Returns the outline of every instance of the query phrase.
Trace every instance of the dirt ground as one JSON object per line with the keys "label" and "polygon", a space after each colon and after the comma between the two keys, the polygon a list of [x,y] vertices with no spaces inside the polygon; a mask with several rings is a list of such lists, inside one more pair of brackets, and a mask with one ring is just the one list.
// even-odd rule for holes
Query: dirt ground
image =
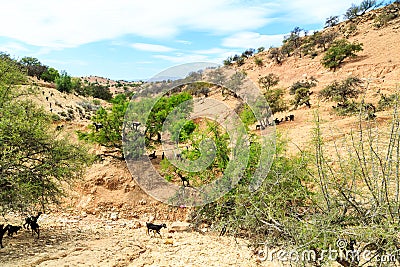
{"label": "dirt ground", "polygon": [[30,231],[22,229],[13,237],[4,236],[3,241],[4,248],[0,250],[0,266],[107,266],[214,266],[279,266],[268,262],[257,263],[257,257],[247,245],[245,241],[228,236],[219,237],[218,234],[210,232],[202,234],[197,232],[187,231],[171,231],[172,222],[166,222],[167,226],[161,230],[162,237],[147,235],[145,223],[137,220],[131,220],[121,219],[117,221],[100,219],[89,215],[84,217],[65,214],[49,215],[45,214],[38,220],[41,227],[41,235],[39,239],[31,235]]}

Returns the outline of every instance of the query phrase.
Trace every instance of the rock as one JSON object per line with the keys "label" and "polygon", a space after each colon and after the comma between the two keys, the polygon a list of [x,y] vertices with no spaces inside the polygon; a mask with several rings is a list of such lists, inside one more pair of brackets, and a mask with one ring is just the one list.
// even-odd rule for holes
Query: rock
{"label": "rock", "polygon": [[133,229],[138,229],[142,227],[140,226],[142,226],[140,222],[136,221],[135,221],[132,226]]}
{"label": "rock", "polygon": [[177,232],[182,232],[191,230],[190,229],[190,223],[178,221],[174,222],[173,222],[170,227],[170,230]]}
{"label": "rock", "polygon": [[165,244],[173,245],[173,239],[171,238],[167,238],[164,243]]}
{"label": "rock", "polygon": [[114,221],[118,220],[119,219],[118,214],[119,216],[118,212],[112,212],[110,215],[110,219]]}

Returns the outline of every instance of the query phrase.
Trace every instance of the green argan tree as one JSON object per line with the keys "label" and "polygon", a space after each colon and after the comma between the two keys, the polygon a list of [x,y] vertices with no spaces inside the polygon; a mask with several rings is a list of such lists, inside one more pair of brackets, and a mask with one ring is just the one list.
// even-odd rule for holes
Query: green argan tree
{"label": "green argan tree", "polygon": [[354,57],[356,56],[356,52],[362,51],[363,50],[362,45],[361,43],[355,43],[357,42],[351,43],[345,39],[342,39],[334,41],[327,51],[322,60],[322,65],[327,68],[335,70],[341,65],[344,60],[350,57]]}
{"label": "green argan tree", "polygon": [[61,184],[65,182],[69,183],[81,176],[86,165],[91,162],[91,157],[83,146],[71,143],[66,139],[60,137],[51,127],[51,117],[42,108],[38,107],[25,97],[33,92],[18,85],[25,82],[25,77],[16,61],[12,59],[7,55],[1,53],[0,58],[0,180],[0,211],[4,212],[8,210],[23,210],[30,206],[39,205],[43,207],[49,203],[56,202],[63,193],[63,188]]}

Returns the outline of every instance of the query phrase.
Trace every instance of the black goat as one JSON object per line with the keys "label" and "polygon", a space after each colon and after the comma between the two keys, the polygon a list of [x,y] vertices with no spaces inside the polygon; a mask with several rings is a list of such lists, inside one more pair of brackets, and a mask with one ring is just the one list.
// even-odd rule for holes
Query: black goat
{"label": "black goat", "polygon": [[160,231],[163,228],[167,228],[165,222],[164,224],[156,225],[158,224],[147,223],[146,221],[147,230],[147,234],[150,235],[150,230],[154,232],[154,231],[160,235],[160,237],[162,237]]}
{"label": "black goat", "polygon": [[[179,173],[177,173],[181,180],[184,187],[186,187],[184,186],[190,187],[189,180],[189,179],[183,176]],[[186,181],[186,186],[185,184]]]}
{"label": "black goat", "polygon": [[103,128],[103,125],[100,123],[93,122],[94,127],[95,125],[96,133],[99,129]]}
{"label": "black goat", "polygon": [[274,121],[275,125],[279,125],[280,124],[280,120],[277,118],[275,118]]}
{"label": "black goat", "polygon": [[3,228],[5,226],[2,224],[0,224],[0,248],[3,248],[2,240],[5,233],[8,229],[7,227]]}
{"label": "black goat", "polygon": [[227,224],[224,224],[219,235],[222,236],[226,233],[227,228]]}
{"label": "black goat", "polygon": [[149,154],[149,158],[152,159],[156,159],[157,158],[156,151],[152,152],[154,153]]}
{"label": "black goat", "polygon": [[6,227],[8,231],[7,235],[11,237],[12,237],[14,233],[17,234],[17,232],[21,229],[23,228],[20,226],[7,225]]}
{"label": "black goat", "polygon": [[64,125],[57,125],[56,127],[56,131],[59,131],[63,129],[64,127]]}
{"label": "black goat", "polygon": [[29,226],[31,226],[32,222],[35,222],[37,225],[37,221],[40,216],[42,213],[43,212],[38,212],[37,216],[30,216],[26,218],[25,219],[25,223],[23,225],[24,228],[28,230],[29,230]]}
{"label": "black goat", "polygon": [[292,121],[294,121],[294,117],[296,117],[292,114],[289,115],[289,120]]}

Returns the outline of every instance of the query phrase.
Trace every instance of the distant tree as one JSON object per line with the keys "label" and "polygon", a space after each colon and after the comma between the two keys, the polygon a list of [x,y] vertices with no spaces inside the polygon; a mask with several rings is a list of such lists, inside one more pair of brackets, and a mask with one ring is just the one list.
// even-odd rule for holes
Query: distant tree
{"label": "distant tree", "polygon": [[310,100],[310,96],[314,93],[310,90],[311,88],[316,86],[317,85],[317,81],[315,78],[311,77],[310,79],[303,81],[298,81],[293,84],[292,85],[289,89],[289,91],[290,95],[294,95],[294,100],[293,98],[292,105],[293,103],[295,109],[302,105],[305,105],[310,108],[311,107]]}
{"label": "distant tree", "polygon": [[51,67],[50,67],[42,74],[40,78],[47,82],[55,82],[55,79],[60,76],[59,71],[55,69]]}
{"label": "distant tree", "polygon": [[339,17],[337,16],[330,16],[330,17],[326,19],[325,26],[324,28],[332,27],[337,25],[339,21]]}
{"label": "distant tree", "polygon": [[251,57],[255,52],[255,49],[251,48],[248,49],[242,53],[242,57],[247,58]]}
{"label": "distant tree", "polygon": [[269,53],[269,58],[273,60],[278,64],[281,64],[283,59],[282,51],[278,48],[270,48]]}
{"label": "distant tree", "polygon": [[265,49],[266,48],[262,46],[258,48],[257,51],[259,53],[263,52]]}
{"label": "distant tree", "polygon": [[257,57],[255,57],[254,60],[255,64],[260,67],[263,66],[263,60],[261,58]]}
{"label": "distant tree", "polygon": [[80,78],[76,77],[72,77],[71,80],[72,87],[72,91],[77,92],[79,92],[82,86],[82,83]]}
{"label": "distant tree", "polygon": [[40,78],[43,73],[47,70],[47,66],[43,65],[42,64],[37,58],[31,57],[24,57],[20,60],[20,64],[26,68],[28,76],[34,76],[38,78]]}
{"label": "distant tree", "polygon": [[71,76],[68,75],[66,71],[61,71],[61,75],[55,79],[56,87],[57,90],[61,92],[71,93],[72,91],[72,81]]}
{"label": "distant tree", "polygon": [[320,91],[319,96],[324,99],[334,101],[340,103],[344,107],[349,99],[350,98],[356,98],[362,91],[360,86],[362,85],[362,80],[356,77],[349,77],[341,82],[335,81]]}
{"label": "distant tree", "polygon": [[270,87],[276,86],[279,82],[279,77],[276,75],[272,73],[270,73],[267,75],[259,78],[258,82],[261,87],[266,91],[270,90],[272,88]]}
{"label": "distant tree", "polygon": [[383,0],[382,2],[378,2],[375,0],[363,0],[358,6],[354,4],[352,4],[350,8],[349,7],[344,15],[344,19],[348,19],[351,20],[366,13],[368,10],[376,8],[382,5],[383,4]]}
{"label": "distant tree", "polygon": [[327,47],[335,40],[338,35],[339,34],[335,31],[326,31],[322,32],[315,32],[313,36],[315,41],[315,43],[318,47],[323,49],[323,51],[326,51]]}
{"label": "distant tree", "polygon": [[285,100],[284,99],[284,95],[285,93],[283,89],[279,88],[277,89],[272,89],[265,92],[264,95],[268,103],[270,109],[272,113],[282,112],[288,110],[288,106]]}
{"label": "distant tree", "polygon": [[301,46],[301,42],[300,35],[303,30],[304,33],[304,30],[299,27],[295,27],[291,32],[290,35],[284,37],[282,48],[282,52],[286,54],[289,57],[293,51],[294,51]]}
{"label": "distant tree", "polygon": [[112,94],[107,86],[99,85],[93,85],[91,89],[91,95],[96,98],[102,99],[107,101],[112,99]]}
{"label": "distant tree", "polygon": [[241,57],[243,56],[239,57],[236,61],[236,63],[239,67],[240,66],[244,65],[245,61],[245,57]]}
{"label": "distant tree", "polygon": [[324,67],[329,68],[335,70],[346,58],[350,57],[354,57],[356,56],[356,52],[361,51],[363,50],[362,45],[361,43],[351,43],[345,39],[341,39],[339,40],[334,41],[327,51],[322,60],[322,63]]}
{"label": "distant tree", "polygon": [[232,65],[233,62],[232,57],[229,57],[223,61],[224,66],[228,66]]}

